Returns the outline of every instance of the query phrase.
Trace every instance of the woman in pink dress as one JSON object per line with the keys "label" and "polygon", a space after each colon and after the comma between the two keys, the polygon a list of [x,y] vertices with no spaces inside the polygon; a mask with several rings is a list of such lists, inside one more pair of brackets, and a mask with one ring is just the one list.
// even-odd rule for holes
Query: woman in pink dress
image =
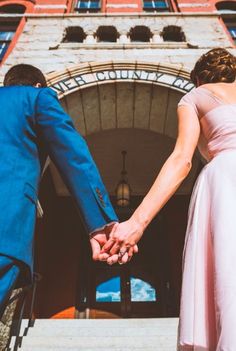
{"label": "woman in pink dress", "polygon": [[178,351],[236,351],[236,280],[235,276],[236,266],[236,81],[236,58],[224,49],[213,49],[201,57],[197,62],[191,74],[192,79],[197,87],[182,98],[178,106],[178,112],[179,130],[176,145],[173,152],[163,166],[152,187],[138,208],[129,220],[118,225],[104,249],[112,255],[107,262],[111,264],[118,261],[123,264],[131,256],[136,244],[141,238],[146,227],[174,193],[191,169],[191,161],[197,144],[202,155],[208,162],[201,172],[195,185],[190,203],[188,223],[183,258],[183,278],[179,330]]}

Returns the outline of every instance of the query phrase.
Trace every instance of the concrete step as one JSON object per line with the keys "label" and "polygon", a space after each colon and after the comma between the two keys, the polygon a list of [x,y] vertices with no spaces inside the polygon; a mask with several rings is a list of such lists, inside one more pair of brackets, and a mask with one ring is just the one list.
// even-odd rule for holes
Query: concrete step
{"label": "concrete step", "polygon": [[65,350],[72,351],[122,351],[175,351],[177,350],[176,346],[172,345],[168,347],[169,346],[158,346],[160,345],[149,347],[145,346],[145,347],[134,347],[135,346],[129,347],[124,345],[120,347],[112,347],[112,349],[109,347],[108,349],[106,346],[102,347],[97,347],[93,348],[84,346],[82,347],[77,347],[79,346],[73,347],[67,347],[63,348],[63,347],[59,348],[49,347],[44,348],[44,347],[36,347],[30,348],[32,347],[26,348],[20,348],[19,351],[67,351]]}
{"label": "concrete step", "polygon": [[[48,325],[52,326],[53,325],[57,327],[65,323],[68,327],[71,326],[78,325],[82,327],[99,326],[103,328],[111,326],[111,324],[115,326],[120,326],[125,327],[123,326],[131,325],[136,327],[144,325],[147,326],[152,325],[150,326],[157,325],[169,325],[169,326],[178,324],[178,318],[138,318],[134,319],[133,317],[128,319],[37,319],[35,322],[35,326],[39,327],[40,326],[44,327]],[[22,323],[26,323],[24,319]]]}
{"label": "concrete step", "polygon": [[[176,351],[176,346],[174,349],[172,345],[171,347],[163,347],[159,348],[155,347],[150,348],[145,347],[145,348],[123,347],[119,348],[113,347],[112,350],[109,348],[95,348],[93,349],[89,347],[89,348],[65,348],[67,349],[59,348],[61,349],[55,348],[36,348],[30,349],[32,348],[24,349],[24,351],[63,351],[61,350],[66,351],[66,350],[73,351],[90,351],[88,350],[95,351],[140,351]],[[21,349],[19,349],[19,351],[23,350]]]}
{"label": "concrete step", "polygon": [[133,348],[138,347],[140,349],[152,348],[154,347],[158,350],[162,350],[163,347],[168,348],[174,347],[172,349],[173,351],[176,344],[176,337],[168,337],[164,336],[152,337],[145,337],[137,335],[135,336],[124,336],[121,334],[120,336],[112,337],[103,337],[105,336],[97,337],[62,337],[26,337],[23,341],[22,348],[24,351],[28,350],[41,349],[51,349],[58,350],[79,349],[77,350],[83,349],[87,350],[101,348],[105,347],[111,349],[124,347]]}
{"label": "concrete step", "polygon": [[22,347],[20,351],[63,351],[67,350],[72,351],[112,351],[110,350],[119,351],[176,351],[177,331],[178,319],[166,318],[164,319],[136,319],[102,320],[36,320],[34,328],[30,328],[27,337],[23,337]]}
{"label": "concrete step", "polygon": [[109,321],[105,320],[73,320],[75,321],[67,320],[36,320],[34,328],[29,329],[28,336],[67,336],[69,337],[74,336],[88,337],[91,336],[98,336],[102,335],[107,336],[120,336],[121,334],[125,336],[133,336],[137,334],[141,336],[176,335],[178,323],[178,319],[165,319],[139,320],[131,319],[129,320],[123,320],[123,322],[116,320]]}
{"label": "concrete step", "polygon": [[72,351],[121,351],[175,351],[177,350],[176,346],[171,345],[173,346],[167,347],[163,346],[159,347],[160,346],[150,347],[139,348],[135,347],[124,347],[126,346],[118,347],[113,347],[112,349],[104,347],[100,348],[96,347],[97,348],[86,347],[64,348],[47,348],[49,347],[43,348],[42,347],[36,348],[27,348],[21,349],[20,347],[19,351],[67,351],[65,350]]}

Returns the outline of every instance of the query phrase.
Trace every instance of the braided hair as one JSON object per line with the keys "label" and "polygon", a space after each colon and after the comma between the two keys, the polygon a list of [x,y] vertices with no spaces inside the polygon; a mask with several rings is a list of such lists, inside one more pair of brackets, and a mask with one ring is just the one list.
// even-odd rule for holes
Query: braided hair
{"label": "braided hair", "polygon": [[236,57],[229,52],[225,49],[221,48],[214,48],[201,56],[196,63],[194,68],[191,73],[191,79],[196,86],[200,84],[200,85],[210,83],[215,83],[222,82],[231,83],[235,81],[236,77]]}

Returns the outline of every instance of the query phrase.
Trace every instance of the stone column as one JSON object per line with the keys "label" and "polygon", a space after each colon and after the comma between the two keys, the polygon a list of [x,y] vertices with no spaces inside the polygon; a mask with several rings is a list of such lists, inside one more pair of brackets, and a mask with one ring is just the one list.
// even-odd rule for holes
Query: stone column
{"label": "stone column", "polygon": [[84,33],[86,34],[86,38],[84,39],[84,43],[88,44],[92,44],[96,43],[95,33],[91,31]]}
{"label": "stone column", "polygon": [[158,33],[157,31],[153,31],[152,43],[163,43],[163,38],[158,30]]}
{"label": "stone column", "polygon": [[130,42],[130,38],[128,38],[127,31],[125,30],[121,30],[123,31],[120,31],[119,43],[121,44],[125,44]]}

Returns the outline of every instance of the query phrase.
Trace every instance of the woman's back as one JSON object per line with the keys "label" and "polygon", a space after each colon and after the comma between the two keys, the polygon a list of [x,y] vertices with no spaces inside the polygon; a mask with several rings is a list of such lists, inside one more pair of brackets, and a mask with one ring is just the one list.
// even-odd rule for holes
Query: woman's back
{"label": "woman's back", "polygon": [[226,104],[228,103],[229,104],[235,103],[236,105],[236,83],[226,83],[220,82],[218,83],[211,83],[202,85],[201,87],[207,89],[217,98]]}
{"label": "woman's back", "polygon": [[201,127],[201,135],[199,141],[199,149],[203,156],[208,160],[213,158],[222,151],[236,149],[236,83],[216,83],[212,84],[205,84],[193,90],[182,98],[178,106],[187,105],[194,109],[200,121]]}

